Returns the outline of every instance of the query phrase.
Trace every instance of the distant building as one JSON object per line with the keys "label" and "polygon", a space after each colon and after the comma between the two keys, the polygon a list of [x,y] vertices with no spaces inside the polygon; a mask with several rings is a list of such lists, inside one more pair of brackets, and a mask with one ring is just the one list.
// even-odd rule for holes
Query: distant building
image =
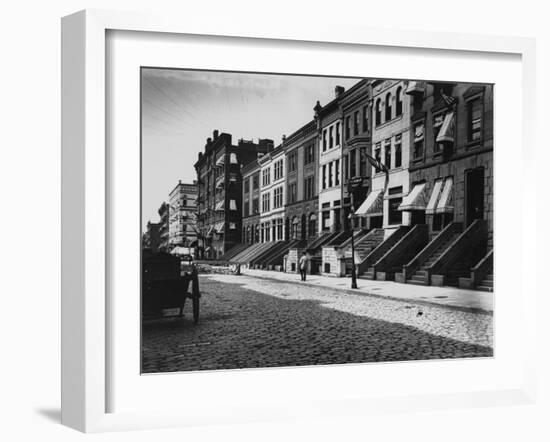
{"label": "distant building", "polygon": [[146,230],[143,236],[142,248],[147,249],[154,253],[159,252],[160,242],[160,229],[161,223],[154,223],[148,222]]}
{"label": "distant building", "polygon": [[251,244],[260,242],[261,237],[260,234],[260,176],[261,168],[257,159],[242,167],[243,193],[242,230],[242,242]]}
{"label": "distant building", "polygon": [[169,203],[163,202],[158,210],[158,213],[160,217],[159,228],[159,236],[160,238],[158,250],[160,251],[167,252],[170,250],[169,243],[169,222],[170,214]]}
{"label": "distant building", "polygon": [[199,153],[198,160],[195,164],[198,180],[198,214],[197,223],[200,247],[199,256],[209,259],[219,258],[232,247],[241,242],[242,216],[242,186],[241,167],[257,159],[259,153],[267,153],[273,150],[273,140],[261,139],[257,143],[241,139],[237,145],[233,145],[231,135],[226,133],[220,133],[216,130],[213,134],[213,138],[208,138],[203,152]]}
{"label": "distant building", "polygon": [[169,245],[171,253],[178,253],[179,248],[184,247],[192,247],[197,245],[197,230],[196,213],[197,207],[196,202],[198,190],[196,181],[191,184],[179,182],[170,193],[169,198],[170,211],[169,222]]}
{"label": "distant building", "polygon": [[317,128],[314,119],[285,139],[283,144],[286,166],[286,203],[285,214],[286,218],[285,227],[287,233],[285,239],[304,239],[316,237],[318,232],[318,176]]}
{"label": "distant building", "polygon": [[281,241],[285,239],[285,227],[284,222],[285,216],[285,186],[286,168],[284,151],[281,144],[271,152],[258,158],[260,169],[260,242]]}

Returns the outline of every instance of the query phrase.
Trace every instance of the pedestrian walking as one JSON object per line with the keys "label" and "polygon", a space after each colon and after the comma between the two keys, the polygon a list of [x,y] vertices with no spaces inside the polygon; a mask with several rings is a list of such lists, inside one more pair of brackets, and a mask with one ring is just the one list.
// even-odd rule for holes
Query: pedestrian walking
{"label": "pedestrian walking", "polygon": [[301,278],[302,281],[306,281],[307,268],[308,258],[306,252],[303,252],[301,257],[299,261],[299,267]]}

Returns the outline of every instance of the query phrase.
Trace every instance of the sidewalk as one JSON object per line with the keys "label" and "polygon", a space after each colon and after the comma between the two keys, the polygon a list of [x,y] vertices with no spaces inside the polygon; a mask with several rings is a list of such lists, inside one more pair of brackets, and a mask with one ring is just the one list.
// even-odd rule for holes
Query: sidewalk
{"label": "sidewalk", "polygon": [[354,290],[350,288],[351,284],[351,278],[347,277],[340,278],[315,275],[308,275],[305,283],[300,281],[300,274],[250,269],[243,269],[242,274],[254,277],[291,282],[313,286],[320,286],[326,288],[332,288],[336,290],[346,290],[376,296],[405,300],[413,302],[436,304],[449,307],[473,310],[480,310],[493,313],[493,303],[494,293],[481,291],[468,290],[451,287],[441,287],[396,283],[392,281],[374,281],[357,278],[358,289]]}

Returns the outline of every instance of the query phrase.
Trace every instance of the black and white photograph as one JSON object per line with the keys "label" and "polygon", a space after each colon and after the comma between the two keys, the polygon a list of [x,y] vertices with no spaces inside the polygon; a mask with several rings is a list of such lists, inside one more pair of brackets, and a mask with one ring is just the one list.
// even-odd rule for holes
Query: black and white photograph
{"label": "black and white photograph", "polygon": [[493,357],[493,85],[433,79],[352,78],[303,75],[175,69],[156,67],[141,67],[141,221],[141,311],[141,373],[155,373],[415,361]]}

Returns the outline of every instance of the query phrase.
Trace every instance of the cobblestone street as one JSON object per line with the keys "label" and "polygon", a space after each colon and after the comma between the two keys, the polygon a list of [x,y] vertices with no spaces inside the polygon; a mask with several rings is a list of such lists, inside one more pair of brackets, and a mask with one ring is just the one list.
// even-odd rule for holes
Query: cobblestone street
{"label": "cobblestone street", "polygon": [[493,318],[492,314],[383,298],[300,284],[298,280],[283,282],[246,276],[213,274],[201,276],[201,309],[199,325],[193,325],[190,304],[186,305],[183,318],[170,318],[144,321],[143,326],[142,353],[142,369],[143,373],[284,366],[453,358],[488,357],[493,355]]}

